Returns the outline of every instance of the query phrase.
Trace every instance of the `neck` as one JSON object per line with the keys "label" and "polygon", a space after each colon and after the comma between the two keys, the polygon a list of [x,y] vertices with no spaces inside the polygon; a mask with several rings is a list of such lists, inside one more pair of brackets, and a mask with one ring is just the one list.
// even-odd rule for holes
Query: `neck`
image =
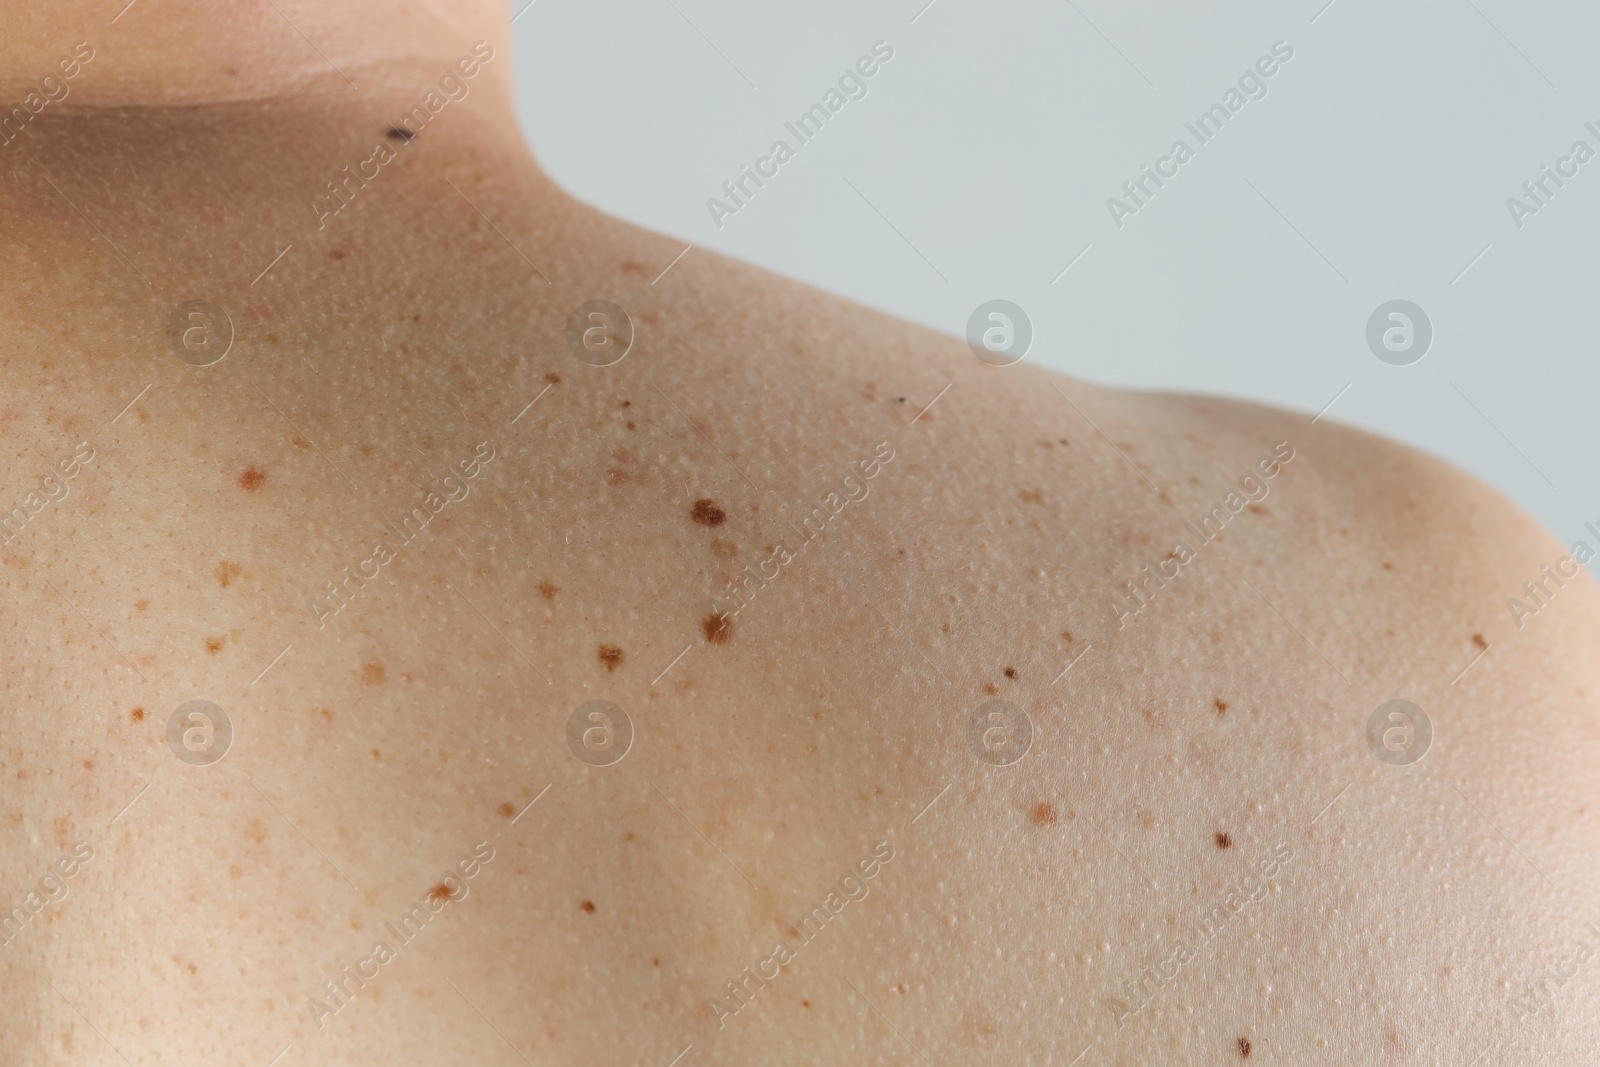
{"label": "neck", "polygon": [[407,0],[239,0],[58,0],[21,7],[12,0],[0,0],[6,32],[0,36],[0,104],[23,104],[30,112],[41,101],[60,110],[170,108],[293,98],[336,106],[381,100],[428,70],[435,80],[479,41],[497,57],[474,88],[510,115],[509,29],[499,6],[480,0]]}

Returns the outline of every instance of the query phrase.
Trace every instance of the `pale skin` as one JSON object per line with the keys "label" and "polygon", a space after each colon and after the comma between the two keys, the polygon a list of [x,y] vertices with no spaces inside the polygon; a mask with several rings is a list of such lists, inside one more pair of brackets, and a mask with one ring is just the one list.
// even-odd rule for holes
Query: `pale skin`
{"label": "pale skin", "polygon": [[[1308,415],[1219,400],[1113,392],[1022,365],[987,368],[961,342],[697,249],[651,285],[685,243],[613,221],[551,184],[520,139],[511,106],[509,37],[499,5],[278,4],[247,12],[193,1],[158,4],[7,5],[0,99],[18,100],[82,40],[95,56],[0,154],[0,433],[7,448],[0,507],[24,506],[0,555],[0,907],[24,909],[1,953],[0,1062],[24,1063],[315,1063],[646,1063],[801,1064],[1084,1063],[1589,1064],[1600,1035],[1600,953],[1597,671],[1600,601],[1591,579],[1544,576],[1568,551],[1500,496],[1439,461]],[[621,363],[593,367],[567,345],[568,317],[595,298],[626,308],[636,339]],[[227,309],[235,340],[212,367],[181,362],[166,337],[172,309],[196,299]],[[1434,740],[1414,765],[1381,763],[1366,738],[1372,710],[1400,698],[1426,709]],[[628,713],[633,747],[610,767],[581,761],[566,740],[573,709],[601,698]],[[195,698],[224,709],[234,737],[220,762],[185,764],[167,743],[168,717]],[[1028,714],[1032,747],[1010,766],[980,761],[969,740],[975,708],[1000,698]],[[481,40],[494,54],[409,142],[385,132]],[[1207,544],[1189,528],[1251,474],[1266,493]],[[327,184],[383,146],[394,156],[330,218]],[[1182,543],[1191,557],[1134,613],[1125,588]],[[432,918],[408,943],[384,926],[420,902]],[[1536,613],[1508,611],[1528,581],[1545,583]],[[743,567],[765,579],[725,621]],[[791,927],[816,904],[830,917],[810,940]],[[419,503],[429,524],[409,540],[392,529]],[[1210,937],[1186,933],[1220,905],[1230,915]],[[796,532],[819,505],[822,534]]]}

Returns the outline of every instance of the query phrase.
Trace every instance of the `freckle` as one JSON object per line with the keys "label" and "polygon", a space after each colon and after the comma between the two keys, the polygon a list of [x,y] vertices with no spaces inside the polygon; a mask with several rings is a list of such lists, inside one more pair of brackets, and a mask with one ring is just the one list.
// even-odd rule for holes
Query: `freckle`
{"label": "freckle", "polygon": [[341,260],[346,257],[347,253],[341,249],[334,249],[329,251],[328,256],[335,260]]}
{"label": "freckle", "polygon": [[371,662],[364,665],[361,669],[361,679],[363,684],[371,686],[379,685],[385,680],[386,672],[385,668],[381,663]]}
{"label": "freckle", "polygon": [[499,805],[497,810],[500,815],[507,818],[511,818],[515,812],[515,808],[513,804],[506,802]]}
{"label": "freckle", "polygon": [[143,612],[148,610],[149,604],[149,600],[140,600],[135,603],[136,610]]}
{"label": "freckle", "polygon": [[1069,440],[1064,438],[1058,440],[1058,443],[1063,446],[1069,446]]}
{"label": "freckle", "polygon": [[92,771],[95,765],[92,760],[85,760],[83,764],[84,769]]}
{"label": "freckle", "polygon": [[1061,636],[1069,643],[1073,643],[1073,638],[1070,631],[1062,631]]}
{"label": "freckle", "polygon": [[1238,1038],[1237,1046],[1241,1058],[1248,1058],[1250,1054],[1252,1046],[1247,1037],[1242,1036]]}
{"label": "freckle", "polygon": [[1058,818],[1057,813],[1052,805],[1047,802],[1040,802],[1033,809],[1031,815],[1032,822],[1038,826],[1051,826],[1056,825]]}
{"label": "freckle", "polygon": [[803,1007],[809,1009],[811,1006],[811,1001],[802,999],[801,1003]]}
{"label": "freckle", "polygon": [[1218,831],[1215,835],[1215,843],[1218,848],[1225,850],[1231,847],[1232,843],[1230,835],[1222,831]]}
{"label": "freckle", "polygon": [[709,527],[719,526],[727,520],[726,512],[708,498],[701,498],[696,501],[691,510],[691,516],[696,523]]}
{"label": "freckle", "polygon": [[247,492],[253,492],[259,489],[267,479],[267,474],[253,466],[241,473],[238,479],[239,486]]}
{"label": "freckle", "polygon": [[660,962],[659,958],[653,958],[652,962],[653,966],[658,967],[660,966]]}
{"label": "freckle", "polygon": [[229,869],[229,875],[231,879],[238,880],[241,878],[243,873],[241,868],[237,865],[231,865]]}
{"label": "freckle", "polygon": [[197,966],[193,962],[189,962],[187,966],[190,973],[192,974],[197,973]]}
{"label": "freckle", "polygon": [[245,832],[246,837],[259,844],[265,841],[268,835],[267,827],[264,821],[258,818],[250,821]]}
{"label": "freckle", "polygon": [[1481,649],[1485,649],[1488,647],[1486,641],[1480,633],[1474,633],[1472,636],[1472,640],[1475,645]]}
{"label": "freckle", "polygon": [[409,141],[416,135],[410,130],[405,128],[394,126],[390,126],[386,131],[386,136],[392,140],[403,141]]}
{"label": "freckle", "polygon": [[550,601],[554,601],[556,594],[560,591],[558,587],[547,581],[542,581],[537,585],[537,590],[540,596],[545,599]]}
{"label": "freckle", "polygon": [[545,380],[552,384],[559,384],[561,381],[559,374],[552,372],[545,374]]}
{"label": "freckle", "polygon": [[374,748],[370,751],[375,762],[381,762],[381,753],[379,749]]}
{"label": "freckle", "polygon": [[221,637],[208,637],[205,641],[205,646],[208,652],[214,654],[219,653],[224,645],[225,639]]}
{"label": "freckle", "polygon": [[624,470],[617,468],[612,468],[607,471],[607,480],[609,484],[618,485],[627,483],[630,479],[629,474]]}
{"label": "freckle", "polygon": [[225,561],[220,561],[215,569],[214,573],[222,588],[227,588],[233,580],[242,573],[242,569],[239,565]]}
{"label": "freckle", "polygon": [[131,719],[136,722],[140,722],[144,719],[145,715],[144,709],[141,707],[135,707],[130,713]]}
{"label": "freckle", "polygon": [[1382,564],[1382,565],[1385,570],[1392,570],[1394,566],[1390,563],[1386,562]]}
{"label": "freckle", "polygon": [[632,842],[636,840],[636,835],[630,831],[629,833],[625,834],[624,841],[627,842]]}
{"label": "freckle", "polygon": [[624,408],[631,407],[631,400],[624,399],[621,403],[620,406]]}
{"label": "freckle", "polygon": [[592,901],[586,900],[580,904],[580,908],[587,913],[592,914],[597,910],[595,905]]}
{"label": "freckle", "polygon": [[598,649],[598,657],[605,665],[608,672],[613,672],[621,666],[624,660],[624,652],[621,647],[613,644],[601,644]]}
{"label": "freckle", "polygon": [[993,683],[985,683],[983,687],[985,693],[989,695],[995,695],[998,693],[998,689]]}
{"label": "freckle", "polygon": [[451,898],[451,892],[449,887],[443,883],[439,883],[432,888],[429,892],[428,897],[429,902],[434,903],[443,903]]}
{"label": "freckle", "polygon": [[633,274],[642,277],[648,276],[650,272],[648,267],[644,264],[637,261],[629,260],[624,260],[621,265],[622,272]]}
{"label": "freckle", "polygon": [[1271,514],[1268,510],[1258,505],[1250,504],[1246,507],[1251,513],[1263,515]]}
{"label": "freckle", "polygon": [[1037,504],[1044,504],[1044,498],[1042,492],[1037,490],[1023,490],[1019,492],[1019,499],[1024,503]]}
{"label": "freckle", "polygon": [[1214,698],[1214,706],[1219,716],[1225,715],[1228,708],[1228,703],[1219,698]]}
{"label": "freckle", "polygon": [[1014,679],[1017,677],[1017,673],[1014,667],[1007,666],[1002,673],[1009,679]]}
{"label": "freckle", "polygon": [[712,553],[720,558],[729,559],[736,557],[738,553],[738,544],[714,538],[710,546]]}
{"label": "freckle", "polygon": [[730,615],[713,613],[707,615],[702,621],[702,629],[707,643],[718,644],[725,644],[730,641],[733,633],[733,622]]}
{"label": "freckle", "polygon": [[333,714],[329,708],[323,708],[319,710],[321,715],[327,722],[332,722],[333,718]]}

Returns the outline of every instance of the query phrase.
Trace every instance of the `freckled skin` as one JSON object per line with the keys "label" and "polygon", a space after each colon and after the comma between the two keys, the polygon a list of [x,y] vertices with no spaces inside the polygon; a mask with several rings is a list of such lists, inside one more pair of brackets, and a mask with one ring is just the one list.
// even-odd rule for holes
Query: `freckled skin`
{"label": "freckled skin", "polygon": [[[277,15],[242,5],[138,4],[125,15],[66,0],[8,7],[0,47],[0,101],[19,100],[80,34],[107,33],[103,54],[0,155],[0,341],[6,454],[57,455],[89,436],[98,455],[0,565],[0,908],[10,907],[58,856],[54,817],[96,849],[70,890],[0,952],[0,1059],[52,1063],[70,1026],[78,1062],[122,1062],[85,1019],[135,1063],[280,1063],[648,1062],[696,1064],[899,1063],[959,1063],[1064,1063],[1212,1065],[1244,1051],[1281,1063],[1464,1064],[1508,1032],[1505,996],[1559,959],[1600,910],[1599,593],[1583,577],[1517,630],[1503,602],[1563,550],[1497,494],[1430,458],[1322,419],[1221,400],[1102,389],[1021,364],[997,371],[947,337],[696,247],[652,286],[685,243],[612,220],[555,187],[519,143],[507,91],[512,62],[502,5],[277,5],[360,86],[353,91]],[[1106,604],[1281,439],[1296,448],[1265,500],[1122,626]],[[1109,1001],[1282,841],[1295,857],[1177,976],[1163,1002],[1116,1027]],[[1589,1067],[1600,1035],[1600,962],[1592,961],[1487,1062]],[[721,1030],[708,1006],[882,843],[895,853],[765,990]],[[305,1002],[448,878],[468,888],[320,1031]],[[225,360],[197,369],[170,354],[166,321],[178,301],[204,298],[228,309],[238,336]],[[564,335],[574,308],[600,297],[627,308],[639,349],[607,369],[578,361]],[[1371,710],[1400,697],[1430,713],[1437,747],[1408,768],[1379,763],[1364,736]],[[1006,767],[975,757],[968,717],[989,684],[1031,717],[1032,748]],[[165,743],[169,714],[199,696],[231,715],[234,747],[213,766],[180,764]],[[384,133],[482,35],[501,53],[456,101],[407,144]],[[633,747],[611,767],[579,760],[566,732],[574,709],[603,697],[629,713]],[[484,441],[495,454],[390,562],[365,566],[375,543]],[[377,143],[404,154],[320,230],[306,202]],[[835,515],[824,501],[883,441],[895,453]],[[789,543],[797,558],[767,567],[735,618],[726,583]],[[305,604],[350,568],[348,604],[321,620]],[[598,634],[627,650],[624,667],[600,670]],[[483,840],[495,853],[470,879],[457,865]],[[608,486],[621,447],[645,476]],[[173,97],[205,90],[234,100],[188,107]],[[719,529],[694,519],[699,498],[725,516]]]}

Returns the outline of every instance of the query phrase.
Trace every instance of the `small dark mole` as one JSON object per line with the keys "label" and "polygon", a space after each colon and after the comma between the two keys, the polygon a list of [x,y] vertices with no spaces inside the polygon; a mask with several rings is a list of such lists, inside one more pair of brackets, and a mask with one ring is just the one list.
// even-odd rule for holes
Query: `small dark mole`
{"label": "small dark mole", "polygon": [[1265,508],[1254,504],[1250,504],[1246,507],[1251,513],[1264,515],[1267,514],[1271,514]]}
{"label": "small dark mole", "polygon": [[708,498],[701,498],[694,503],[691,510],[691,515],[694,521],[704,526],[713,527],[723,524],[726,520],[726,512]]}
{"label": "small dark mole", "polygon": [[625,835],[624,840],[627,842],[631,842],[635,841],[636,835],[632,832],[630,832]]}
{"label": "small dark mole", "polygon": [[896,398],[896,403],[903,404],[905,403],[907,398],[902,396]]}
{"label": "small dark mole", "polygon": [[1070,631],[1063,631],[1061,636],[1069,643],[1073,642],[1073,638]]}
{"label": "small dark mole", "polygon": [[346,257],[347,253],[341,249],[334,249],[329,251],[329,258],[336,260],[341,260]]}
{"label": "small dark mole", "polygon": [[415,136],[413,132],[407,129],[395,126],[391,126],[386,131],[386,136],[393,140],[404,141],[409,141]]}
{"label": "small dark mole", "polygon": [[1040,802],[1033,809],[1031,815],[1032,822],[1038,826],[1054,826],[1057,822],[1057,814],[1053,806],[1047,802]]}
{"label": "small dark mole", "polygon": [[1485,649],[1488,647],[1486,641],[1480,633],[1474,633],[1472,636],[1472,640],[1475,645],[1481,649]]}
{"label": "small dark mole", "polygon": [[636,425],[631,420],[625,423],[627,429],[631,431],[636,429]]}
{"label": "small dark mole", "polygon": [[220,637],[208,637],[205,641],[205,646],[208,652],[214,654],[219,653],[224,645],[224,638]]}
{"label": "small dark mole", "polygon": [[418,322],[422,321],[422,315],[419,313],[417,313],[412,315],[412,321]]}
{"label": "small dark mole", "polygon": [[1386,570],[1392,570],[1393,566],[1391,563],[1385,562],[1382,567]]}
{"label": "small dark mole", "polygon": [[552,372],[545,374],[545,380],[550,383],[555,384],[559,384],[561,381],[559,374]]}
{"label": "small dark mole", "polygon": [[804,998],[801,1002],[802,1006],[808,1009],[812,1006],[809,1000],[804,1000]]}
{"label": "small dark mole", "polygon": [[1004,675],[1009,679],[1015,679],[1017,675],[1016,669],[1008,665],[1004,670]]}
{"label": "small dark mole", "polygon": [[1252,1046],[1247,1037],[1240,1036],[1237,1043],[1239,1052],[1241,1058],[1248,1058],[1250,1054]]}
{"label": "small dark mole", "polygon": [[597,910],[595,905],[592,901],[586,900],[580,904],[580,908],[586,913],[592,914]]}
{"label": "small dark mole", "polygon": [[513,816],[515,812],[515,806],[508,802],[499,805],[497,809],[498,813],[504,817],[509,818]]}
{"label": "small dark mole", "polygon": [[600,661],[604,663],[608,672],[613,672],[621,666],[624,660],[624,651],[620,646],[612,644],[603,644],[599,646],[597,655]]}
{"label": "small dark mole", "polygon": [[145,715],[144,709],[141,707],[136,707],[130,712],[130,716],[133,721],[138,722],[143,720]]}
{"label": "small dark mole", "polygon": [[619,406],[626,408],[631,406],[631,400],[624,399]]}
{"label": "small dark mole", "polygon": [[731,640],[733,629],[732,618],[725,614],[712,613],[707,615],[702,621],[702,629],[706,640],[713,644],[726,644]]}
{"label": "small dark mole", "polygon": [[1219,716],[1225,714],[1228,708],[1228,703],[1219,698],[1214,698],[1214,706]]}
{"label": "small dark mole", "polygon": [[263,471],[251,466],[239,475],[238,483],[243,490],[251,492],[256,491],[267,480],[267,476]]}
{"label": "small dark mole", "polygon": [[433,903],[441,903],[450,899],[452,895],[449,887],[443,883],[438,883],[429,891],[428,900]]}
{"label": "small dark mole", "polygon": [[1215,835],[1215,842],[1218,848],[1225,850],[1231,847],[1232,843],[1230,835],[1222,831],[1218,831]]}
{"label": "small dark mole", "polygon": [[542,581],[536,586],[540,596],[547,600],[553,601],[557,593],[560,591],[558,587],[548,581]]}
{"label": "small dark mole", "polygon": [[653,966],[658,967],[660,966],[660,962],[659,958],[653,958],[652,962]]}

